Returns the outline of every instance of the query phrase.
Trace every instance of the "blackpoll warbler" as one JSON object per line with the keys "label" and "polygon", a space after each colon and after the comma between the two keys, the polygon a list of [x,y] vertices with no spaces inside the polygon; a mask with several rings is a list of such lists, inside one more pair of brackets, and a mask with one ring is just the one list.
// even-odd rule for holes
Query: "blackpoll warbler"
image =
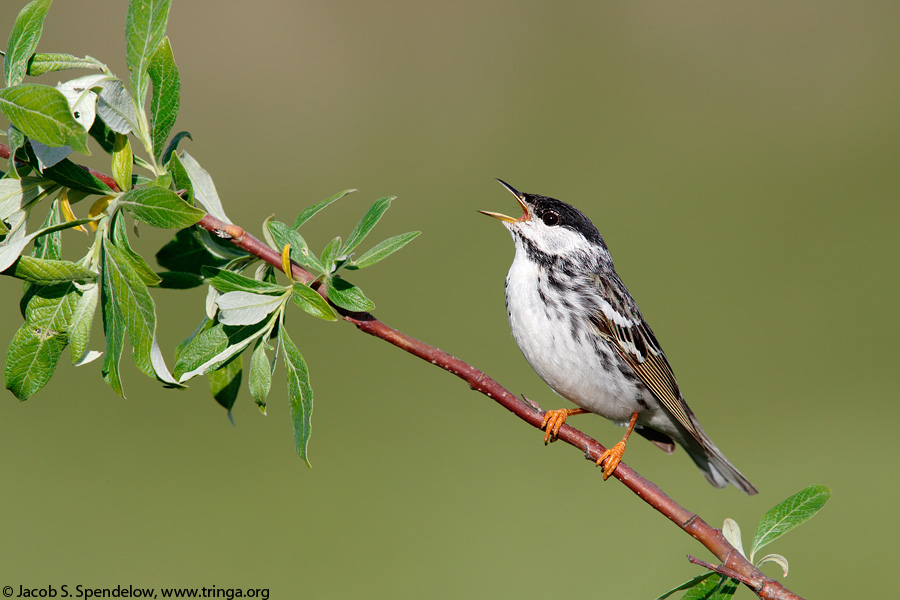
{"label": "blackpoll warbler", "polygon": [[604,480],[611,475],[619,464],[632,429],[670,454],[678,443],[685,449],[712,485],[721,488],[730,483],[748,494],[758,493],[755,487],[732,465],[709,438],[682,397],[668,361],[648,324],[614,269],[611,256],[597,228],[579,210],[554,198],[517,192],[513,187],[499,180],[516,198],[524,211],[519,219],[487,211],[481,213],[501,220],[513,237],[516,254],[506,279],[506,305],[513,336],[531,366],[554,391],[581,408],[546,411],[544,419],[545,443],[556,435],[569,415],[592,412],[629,427],[623,439],[601,456],[596,465],[604,464]]}

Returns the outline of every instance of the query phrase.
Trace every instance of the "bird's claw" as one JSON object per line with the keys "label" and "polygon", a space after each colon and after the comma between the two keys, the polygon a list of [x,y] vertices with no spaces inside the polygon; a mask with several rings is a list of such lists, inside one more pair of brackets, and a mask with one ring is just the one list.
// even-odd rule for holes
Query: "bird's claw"
{"label": "bird's claw", "polygon": [[558,410],[549,410],[544,414],[541,429],[545,429],[544,443],[547,444],[551,441],[556,441],[559,430],[566,420],[570,412],[566,409],[560,409]]}
{"label": "bird's claw", "polygon": [[[600,466],[603,465],[603,477],[604,481],[614,473],[622,458],[626,445],[624,441],[620,441],[611,448],[606,450],[596,461],[596,466]],[[606,464],[604,465],[604,460]]]}

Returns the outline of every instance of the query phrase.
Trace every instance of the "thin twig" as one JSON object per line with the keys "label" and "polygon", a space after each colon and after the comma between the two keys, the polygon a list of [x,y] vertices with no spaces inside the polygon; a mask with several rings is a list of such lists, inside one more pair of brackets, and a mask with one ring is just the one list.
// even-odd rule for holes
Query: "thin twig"
{"label": "thin twig", "polygon": [[744,575],[726,567],[723,565],[715,565],[697,558],[689,554],[686,558],[692,563],[703,567],[718,574],[740,581],[755,591],[754,582],[745,577]]}

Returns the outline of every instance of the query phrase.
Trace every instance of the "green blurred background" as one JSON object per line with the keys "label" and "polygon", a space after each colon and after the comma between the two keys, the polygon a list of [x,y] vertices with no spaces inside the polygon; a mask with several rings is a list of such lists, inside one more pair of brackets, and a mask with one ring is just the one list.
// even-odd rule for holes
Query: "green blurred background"
{"label": "green blurred background", "polygon": [[[885,587],[885,553],[898,532],[897,253],[900,117],[900,5],[896,2],[454,2],[176,2],[168,29],[182,77],[182,108],[176,128],[193,132],[183,146],[211,172],[231,218],[254,232],[269,214],[290,222],[300,208],[350,186],[361,190],[306,225],[306,237],[319,249],[335,234],[346,235],[370,202],[381,195],[399,195],[374,236],[419,229],[424,235],[382,265],[352,277],[378,305],[375,314],[387,323],[461,357],[546,407],[564,406],[528,367],[508,333],[502,283],[514,251],[507,232],[475,209],[515,211],[515,202],[492,178],[575,204],[594,220],[611,247],[617,267],[666,349],[688,400],[712,438],[762,492],[756,497],[710,487],[682,451],[668,457],[641,440],[630,446],[625,461],[716,527],[729,515],[742,525],[747,541],[764,510],[810,483],[827,484],[835,494],[819,517],[767,548],[792,561],[787,586],[809,598],[871,595]],[[294,454],[283,379],[277,379],[265,418],[242,390],[233,428],[200,379],[186,392],[165,391],[123,359],[127,399],[118,398],[100,379],[98,363],[75,370],[65,359],[50,385],[25,404],[8,394],[0,405],[0,585],[266,587],[274,598],[535,598],[587,594],[597,597],[651,598],[700,572],[684,555],[710,556],[697,544],[563,444],[544,448],[538,433],[449,375],[343,324],[329,324],[296,315],[289,328],[310,365],[316,396],[310,470]],[[124,78],[124,2],[56,2],[46,23],[40,49],[98,56]],[[168,354],[202,317],[204,292],[156,292],[162,343]],[[19,284],[8,279],[0,292],[0,338],[6,343],[19,325]],[[622,432],[598,417],[572,422],[608,444]],[[0,36],[6,37],[22,0],[0,5]],[[168,238],[145,229],[139,246],[151,253]],[[68,232],[70,250],[85,239]],[[98,153],[90,164],[109,170]]]}

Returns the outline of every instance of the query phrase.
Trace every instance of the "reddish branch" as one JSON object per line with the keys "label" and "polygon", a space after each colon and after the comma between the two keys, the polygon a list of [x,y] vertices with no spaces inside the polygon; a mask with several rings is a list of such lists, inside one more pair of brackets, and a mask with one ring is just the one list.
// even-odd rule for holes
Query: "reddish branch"
{"label": "reddish branch", "polygon": [[[707,568],[739,580],[764,599],[798,600],[802,598],[762,573],[725,539],[723,533],[671,499],[658,487],[621,462],[613,475],[643,500],[701,543],[722,562],[717,566],[693,559]],[[382,339],[412,354],[446,370],[467,382],[472,389],[485,395],[534,427],[540,429],[544,414],[535,403],[518,398],[480,370],[445,352],[388,326],[368,313],[354,313],[338,309],[343,319],[356,325],[361,331]],[[281,268],[281,254],[235,225],[227,224],[207,214],[200,220],[199,225],[217,236],[228,239],[236,245],[276,267]],[[557,438],[581,450],[587,460],[595,462],[605,450],[601,444],[586,434],[564,423]],[[292,263],[292,274],[295,280],[307,283],[315,279],[314,275]],[[88,169],[92,174],[116,191],[115,182],[107,175]],[[9,148],[0,143],[0,157],[9,158]],[[323,286],[314,285],[324,297],[325,293]]]}

